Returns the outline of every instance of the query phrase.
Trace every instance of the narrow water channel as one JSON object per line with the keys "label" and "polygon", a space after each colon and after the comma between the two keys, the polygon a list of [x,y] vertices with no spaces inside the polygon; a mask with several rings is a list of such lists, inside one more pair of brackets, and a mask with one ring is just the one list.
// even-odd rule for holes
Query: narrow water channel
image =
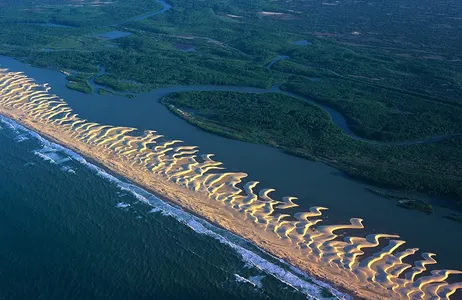
{"label": "narrow water channel", "polygon": [[259,180],[262,187],[275,188],[278,195],[291,195],[299,198],[298,204],[304,209],[316,205],[328,207],[326,223],[348,222],[350,217],[362,217],[365,221],[365,233],[381,233],[400,234],[402,239],[408,241],[407,247],[417,247],[426,252],[433,252],[437,254],[438,268],[462,269],[462,261],[459,256],[462,251],[462,235],[461,225],[442,217],[450,213],[449,209],[436,205],[434,215],[427,215],[421,212],[407,210],[396,206],[395,202],[373,194],[366,190],[369,185],[350,179],[341,172],[322,163],[306,160],[286,154],[279,150],[268,146],[246,143],[211,134],[197,128],[173,114],[159,102],[159,98],[170,92],[172,88],[162,89],[149,93],[141,94],[134,99],[112,96],[86,95],[67,89],[64,75],[56,71],[35,68],[7,57],[0,57],[0,66],[15,71],[21,71],[41,83],[49,83],[52,88],[52,92],[64,98],[80,116],[91,121],[119,126],[130,126],[142,129],[153,129],[164,135],[169,139],[182,139],[186,144],[199,146],[202,153],[215,153],[217,161],[222,161],[227,168],[234,171],[239,170],[249,174],[249,180]]}

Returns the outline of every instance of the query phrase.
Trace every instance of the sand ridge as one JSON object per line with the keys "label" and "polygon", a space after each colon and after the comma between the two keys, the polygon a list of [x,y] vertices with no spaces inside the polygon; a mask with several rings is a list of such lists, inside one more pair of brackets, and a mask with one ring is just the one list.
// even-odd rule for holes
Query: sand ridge
{"label": "sand ridge", "polygon": [[[349,224],[339,224],[322,225],[325,207],[313,207],[307,212],[300,211],[292,213],[297,208],[296,197],[285,197],[279,200],[271,198],[272,189],[257,190],[258,181],[245,182],[246,173],[226,171],[222,163],[214,160],[212,154],[200,154],[197,147],[184,145],[180,140],[167,140],[156,131],[148,130],[141,133],[135,128],[104,125],[84,120],[74,113],[64,100],[51,93],[48,85],[40,85],[20,72],[10,72],[6,69],[0,69],[0,113],[12,118],[58,142],[97,161],[113,171],[173,202],[251,241],[260,247],[313,275],[318,276],[368,299],[448,299],[458,289],[462,289],[462,283],[449,283],[445,281],[453,274],[461,274],[456,270],[435,270],[428,272],[426,266],[436,264],[433,253],[422,253],[420,260],[415,261],[418,249],[403,249],[404,242],[397,235],[375,234],[364,237],[352,236],[341,237],[337,232],[347,230],[352,231],[364,228],[362,218],[352,218]],[[411,258],[416,262],[407,262]]]}

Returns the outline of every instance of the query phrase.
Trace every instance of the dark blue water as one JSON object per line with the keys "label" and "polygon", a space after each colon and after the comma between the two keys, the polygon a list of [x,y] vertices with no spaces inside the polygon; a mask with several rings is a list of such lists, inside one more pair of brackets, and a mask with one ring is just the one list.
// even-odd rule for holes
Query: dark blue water
{"label": "dark blue water", "polygon": [[76,28],[75,26],[63,25],[64,24],[50,23],[45,23],[40,25],[47,27],[62,28],[67,29]]}
{"label": "dark blue water", "polygon": [[[311,294],[320,294],[320,289],[311,285],[306,278],[287,266],[236,237],[161,201],[146,192],[114,178],[66,150],[47,143],[7,124],[0,124],[0,255],[0,299],[233,299],[302,299]],[[328,204],[333,209],[332,220],[344,219],[353,215],[369,216],[369,232],[383,231],[400,233],[413,246],[423,245],[425,250],[438,250],[444,267],[460,268],[460,231],[457,226],[441,217],[445,212],[437,212],[435,216],[425,217],[417,212],[406,212],[374,195],[364,192],[365,185],[347,179],[340,173],[322,164],[305,161],[262,146],[231,141],[199,131],[169,113],[156,102],[162,95],[181,90],[234,90],[242,92],[270,92],[241,87],[176,87],[163,89],[138,97],[135,106],[131,100],[111,97],[89,105],[95,99],[70,92],[73,97],[65,98],[81,113],[99,120],[150,129],[159,129],[175,138],[179,137],[217,153],[234,169],[249,171],[263,182],[303,197],[301,205]],[[353,138],[360,139],[351,132],[343,116],[329,107],[321,105],[331,116],[334,122]],[[46,76],[36,76],[39,81],[52,79],[62,83],[64,78],[45,70],[39,70],[20,64],[19,69]],[[163,9],[132,20],[141,20],[166,11],[172,7],[160,0]],[[461,135],[455,135],[410,142],[415,143],[433,142]],[[60,86],[51,84],[56,92],[65,97],[69,92]],[[299,41],[292,44],[303,46],[312,45],[307,41]],[[18,62],[7,61],[11,66]],[[96,108],[103,108],[103,114]]]}
{"label": "dark blue water", "polygon": [[122,25],[129,22],[135,21],[139,21],[152,17],[156,15],[161,14],[171,9],[173,7],[172,6],[163,0],[156,0],[156,2],[160,4],[162,7],[162,8],[156,11],[148,13],[142,15],[116,25]]}
{"label": "dark blue water", "polygon": [[271,61],[266,67],[267,69],[271,69],[273,65],[282,60],[285,60],[290,58],[289,56],[281,55],[278,56]]}
{"label": "dark blue water", "polygon": [[[289,91],[281,90],[280,85],[275,85],[268,89],[242,86],[208,85],[192,85],[188,86],[172,86],[163,88],[159,88],[148,94],[160,98],[178,92],[214,92],[218,91],[235,92],[250,94],[258,94],[277,93],[286,95],[315,105],[321,108],[328,113],[333,123],[337,126],[347,135],[352,139],[372,144],[381,145],[387,145],[402,146],[420,144],[435,143],[449,139],[462,138],[462,133],[449,134],[413,140],[392,142],[372,140],[358,136],[350,127],[346,118],[338,111],[332,107],[315,99],[299,95]],[[121,92],[95,83],[95,78],[105,75],[105,68],[98,65],[99,71],[96,77],[89,80],[90,86],[96,91],[102,88],[110,91],[118,95],[128,95],[133,93],[127,92]],[[276,63],[281,60],[289,59],[289,56],[278,56],[269,63],[266,68],[270,69]],[[318,82],[322,80],[321,78],[311,78],[311,82]]]}
{"label": "dark blue water", "polygon": [[97,37],[102,37],[112,40],[128,36],[132,34],[131,32],[127,32],[115,30],[114,31],[110,31],[98,34],[91,35]]}
{"label": "dark blue water", "polygon": [[405,246],[420,248],[422,252],[433,252],[437,254],[438,268],[462,269],[460,254],[462,250],[462,231],[459,223],[443,218],[453,212],[434,201],[434,215],[427,215],[417,211],[411,211],[398,207],[395,202],[373,194],[366,189],[372,186],[349,179],[337,170],[322,163],[309,161],[286,154],[277,149],[261,145],[251,144],[225,138],[200,130],[172,113],[159,102],[160,97],[175,91],[230,89],[243,92],[259,92],[263,90],[250,88],[202,86],[165,88],[139,95],[134,100],[124,97],[88,95],[69,90],[65,86],[65,75],[55,71],[35,68],[6,57],[0,57],[0,65],[14,71],[24,71],[27,75],[41,83],[48,82],[52,88],[51,92],[63,97],[80,116],[93,122],[144,129],[156,130],[170,139],[181,139],[188,145],[198,145],[203,153],[215,153],[217,161],[222,161],[229,170],[249,173],[249,180],[258,180],[261,187],[276,188],[276,197],[287,195],[297,196],[300,207],[305,210],[314,205],[329,207],[328,224],[347,223],[351,217],[364,217],[366,229],[356,234],[361,235],[380,232],[399,235],[409,243]]}
{"label": "dark blue water", "polygon": [[22,24],[37,25],[38,25],[46,27],[60,28],[65,29],[71,29],[76,28],[78,27],[67,25],[61,24],[49,22],[45,23],[29,23],[25,22]]}
{"label": "dark blue water", "polygon": [[137,21],[143,20],[148,18],[165,12],[172,8],[172,6],[165,1],[163,0],[156,0],[161,6],[162,4],[162,8],[159,10],[149,13],[139,16],[132,20]]}
{"label": "dark blue water", "polygon": [[278,261],[242,240],[205,222],[161,201],[145,191],[115,178],[68,150],[44,140],[7,119],[0,118],[0,264],[0,299],[305,299],[310,292],[319,293],[319,288],[314,289],[301,275],[296,276],[296,269],[288,273],[289,266]]}

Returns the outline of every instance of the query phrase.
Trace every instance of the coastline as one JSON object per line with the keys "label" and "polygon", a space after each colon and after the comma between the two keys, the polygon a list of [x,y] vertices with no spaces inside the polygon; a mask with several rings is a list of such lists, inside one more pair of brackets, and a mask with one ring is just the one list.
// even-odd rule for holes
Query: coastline
{"label": "coastline", "polygon": [[227,231],[240,237],[272,256],[281,259],[290,265],[299,269],[308,276],[325,283],[342,293],[351,294],[355,294],[355,299],[381,299],[369,297],[375,294],[373,290],[369,296],[367,292],[364,296],[363,292],[352,290],[347,288],[349,282],[337,281],[333,281],[307,268],[303,268],[304,264],[298,264],[289,256],[281,257],[279,251],[274,251],[269,247],[270,243],[265,241],[247,237],[242,231],[235,230],[228,228],[217,219],[208,217],[197,212],[189,206],[181,205],[181,202],[170,196],[155,189],[143,182],[132,178],[123,172],[115,170],[115,165],[110,163],[109,166],[101,161],[98,156],[96,157],[84,152],[76,145],[66,143],[52,135],[48,133],[42,128],[33,126],[34,122],[29,122],[21,117],[3,110],[0,105],[0,114],[35,132],[50,141],[77,153],[83,157],[89,162],[102,169],[117,178],[127,180],[151,193],[163,201],[166,201],[172,205],[176,206],[194,216],[202,219],[217,227]]}
{"label": "coastline", "polygon": [[[93,156],[81,152],[77,146],[70,144],[63,143],[62,141],[37,127],[33,127],[31,124],[20,117],[17,120],[15,115],[3,111],[0,105],[0,115],[14,121],[28,129],[38,134],[47,140],[82,156],[86,161],[95,166],[102,169],[110,175],[114,177],[144,189],[162,201],[166,201],[168,204],[180,209],[197,218],[202,219],[216,227],[224,230],[245,240],[267,254],[277,259],[281,259],[290,266],[294,267],[310,280],[314,279],[322,282],[339,292],[346,294],[347,298],[352,296],[349,294],[355,294],[354,299],[381,299],[379,298],[366,298],[359,295],[363,294],[349,289],[335,281],[332,281],[315,273],[313,273],[308,269],[304,270],[295,264],[294,265],[288,257],[280,257],[269,248],[265,247],[262,247],[261,243],[255,242],[255,240],[245,237],[239,232],[237,232],[220,224],[217,220],[200,214],[187,206],[180,205],[182,203],[167,195],[161,193],[155,189],[140,182],[135,181],[109,167]],[[321,289],[326,287],[313,283]],[[335,294],[334,298],[338,298]]]}
{"label": "coastline", "polygon": [[[300,254],[294,257],[291,247],[286,246],[278,239],[274,239],[270,235],[254,225],[255,223],[240,218],[232,211],[222,206],[218,207],[213,202],[205,200],[206,196],[198,197],[197,192],[193,193],[186,189],[166,181],[153,174],[149,175],[155,180],[148,180],[139,170],[125,168],[125,164],[115,160],[115,157],[106,157],[91,147],[82,143],[78,145],[71,142],[61,133],[55,129],[44,126],[37,122],[26,119],[23,115],[7,110],[0,106],[0,113],[56,143],[89,158],[99,165],[103,165],[104,169],[128,179],[137,185],[145,188],[160,198],[179,206],[183,209],[215,225],[241,237],[273,255],[298,268],[309,275],[328,283],[338,290],[347,291],[357,297],[368,299],[381,299],[377,295],[377,291],[369,289],[367,284],[354,289],[352,283],[342,278],[340,273],[332,277],[327,274],[331,273],[320,266],[315,266],[307,263],[306,258]],[[197,200],[207,205],[197,205]],[[184,199],[194,199],[190,201]]]}
{"label": "coastline", "polygon": [[[311,207],[309,211],[286,214],[281,213],[286,209],[297,207],[294,197],[283,197],[282,201],[274,200],[268,195],[273,189],[262,189],[259,193],[253,190],[259,182],[251,181],[243,186],[242,179],[248,176],[244,173],[216,172],[224,169],[221,162],[212,160],[210,154],[203,154],[201,160],[196,160],[198,152],[195,146],[177,146],[182,141],[155,141],[162,136],[151,130],[146,130],[142,135],[136,128],[116,127],[89,122],[71,114],[72,110],[65,101],[49,93],[49,87],[35,84],[33,80],[19,73],[5,73],[1,85],[0,113],[76,152],[91,158],[99,164],[142,187],[146,187],[160,197],[200,216],[209,222],[239,236],[312,276],[323,279],[360,297],[370,299],[405,299],[414,293],[434,295],[437,290],[422,290],[414,276],[426,271],[425,265],[436,263],[431,254],[422,254],[424,260],[417,261],[411,271],[406,273],[410,279],[403,279],[398,276],[412,265],[402,262],[403,257],[416,253],[416,249],[409,249],[399,253],[393,253],[405,241],[393,240],[399,236],[386,234],[373,234],[366,238],[347,236],[341,241],[333,231],[363,229],[362,219],[352,218],[350,224],[314,226],[324,219],[312,219],[322,215],[323,207]],[[451,295],[460,287],[458,283],[449,285],[437,294]],[[433,274],[426,282],[431,283],[441,282],[440,274]],[[363,260],[358,262],[358,258],[365,254],[360,248],[375,248],[366,255]],[[388,239],[389,246],[382,249],[379,242],[381,238]],[[400,273],[389,273],[398,268]],[[451,275],[451,270],[440,270]]]}
{"label": "coastline", "polygon": [[[279,130],[271,130],[251,122],[242,121],[252,129],[247,132],[241,121],[234,121],[219,116],[226,116],[233,105],[237,107],[235,99],[239,95],[218,91],[206,97],[211,99],[216,98],[220,105],[215,104],[213,109],[204,108],[206,98],[194,93],[178,93],[165,95],[160,100],[172,113],[204,131],[240,141],[265,145],[279,149],[288,154],[313,161],[318,161],[337,169],[353,179],[374,186],[387,189],[394,189],[410,193],[423,193],[431,197],[452,199],[456,205],[462,199],[457,190],[457,183],[448,179],[440,184],[446,188],[440,187],[417,175],[421,170],[425,175],[422,160],[400,160],[400,164],[408,166],[414,163],[415,171],[404,177],[408,168],[402,167],[396,167],[389,161],[398,154],[416,155],[417,144],[426,158],[431,155],[426,144],[439,142],[443,143],[447,139],[452,139],[455,143],[462,135],[457,134],[405,142],[383,142],[364,139],[356,135],[350,130],[346,121],[332,118],[335,112],[330,112],[331,121],[344,131],[340,134],[335,132],[317,139],[316,132],[309,131],[305,132],[298,130],[295,135],[303,136],[304,140],[315,140],[304,144],[296,139],[285,138],[282,132],[290,127],[283,123],[284,117],[271,117],[276,119],[273,124],[269,119],[259,118],[258,114],[258,110],[247,104],[242,112],[246,115],[246,119],[250,119],[254,116],[259,119],[259,123],[271,123],[273,127],[281,126]],[[377,156],[385,156],[383,165],[373,160]],[[247,97],[255,102],[259,98],[249,95],[241,99],[245,104]],[[277,106],[269,99],[267,105],[275,110]],[[286,103],[285,109],[295,109]],[[271,114],[268,108],[262,115]],[[229,97],[230,106],[223,99]],[[291,98],[302,100],[296,94]],[[302,111],[303,107],[299,106],[295,111]],[[299,122],[295,128],[304,126]],[[392,171],[397,177],[389,176]],[[441,153],[435,150],[434,155]],[[276,91],[273,96],[280,95]],[[344,149],[345,150],[329,150],[332,149]],[[412,150],[405,150],[408,146]],[[437,145],[442,149],[443,145]],[[440,174],[446,174],[440,170]],[[436,175],[431,174],[427,177]]]}
{"label": "coastline", "polygon": [[[282,95],[307,102],[323,110],[329,115],[331,122],[343,132],[340,138],[347,137],[346,141],[359,142],[355,145],[350,145],[344,149],[352,149],[357,146],[366,145],[385,147],[393,147],[388,150],[380,150],[386,148],[372,148],[376,153],[372,155],[367,155],[367,149],[363,149],[359,156],[352,151],[344,156],[340,151],[337,156],[335,150],[333,156],[329,149],[343,149],[342,147],[327,145],[328,152],[324,150],[311,152],[300,149],[275,145],[270,142],[252,140],[231,132],[221,132],[205,121],[198,122],[195,117],[186,117],[182,114],[174,113],[193,125],[205,131],[211,132],[227,138],[274,147],[290,155],[316,162],[321,162],[336,169],[355,181],[385,189],[397,190],[409,193],[423,193],[434,199],[443,199],[442,204],[447,199],[460,206],[454,209],[460,211],[461,194],[456,181],[457,172],[453,172],[447,175],[442,167],[427,173],[425,167],[427,162],[432,160],[432,155],[446,156],[450,147],[434,147],[440,151],[428,150],[427,145],[438,143],[455,143],[462,137],[462,133],[447,134],[400,141],[384,141],[365,138],[357,135],[349,124],[348,119],[344,114],[329,106],[319,99],[285,90],[277,84],[268,89],[245,86],[205,85],[175,85],[171,86],[158,87],[148,92],[136,93],[136,97],[142,97],[148,95],[153,95],[161,100],[175,93],[202,92],[234,92],[248,94],[273,94]],[[426,159],[402,160],[405,166],[396,168],[390,159],[383,165],[373,159],[378,156],[391,157],[402,155],[410,157],[419,157],[421,153]],[[95,84],[93,78],[88,82],[92,88],[101,90],[103,95],[111,94],[115,96],[134,98],[134,94],[127,92],[118,92],[101,85]],[[420,145],[425,151],[419,152],[416,148],[408,151],[398,149],[415,146]],[[409,169],[413,170],[414,166],[418,169],[410,175],[406,172]],[[436,171],[446,176],[435,176]],[[105,73],[103,68],[97,77]],[[363,159],[355,159],[356,155]],[[331,137],[331,141],[337,139]],[[445,169],[450,170],[451,166]]]}
{"label": "coastline", "polygon": [[[247,267],[248,256],[266,272],[307,295],[309,299],[333,299],[316,289],[320,286],[328,289],[339,299],[462,299],[462,271],[462,242],[462,231],[458,229],[462,208],[458,156],[462,151],[462,131],[445,128],[454,112],[446,114],[444,107],[451,105],[453,74],[441,72],[441,64],[457,60],[437,55],[424,55],[442,49],[423,44],[408,48],[401,40],[374,41],[370,44],[389,46],[382,54],[359,47],[375,26],[331,36],[313,33],[314,45],[309,48],[299,47],[307,36],[292,25],[310,24],[310,9],[299,10],[308,13],[295,22],[285,22],[278,33],[265,32],[251,11],[275,16],[264,17],[266,24],[278,21],[277,13],[243,5],[232,5],[212,16],[202,7],[189,7],[183,3],[166,0],[149,0],[156,2],[155,10],[115,22],[111,17],[104,23],[111,28],[132,32],[139,43],[111,40],[88,41],[87,26],[62,29],[16,26],[6,30],[5,35],[15,36],[14,28],[23,33],[34,32],[37,41],[29,40],[20,45],[6,43],[4,54],[20,60],[21,65],[0,62],[0,135],[10,134],[7,123],[21,128],[18,141],[26,131],[58,154],[65,153],[75,161],[77,176],[65,173],[58,167],[51,165],[58,181],[50,181],[52,190],[65,186],[59,181],[94,172],[103,180],[102,186],[116,184],[124,195],[131,193],[141,202],[118,202],[138,208],[147,204],[153,219],[166,215],[181,223],[181,231],[194,231],[212,237],[240,254]],[[253,94],[279,95],[308,102],[326,112],[332,123],[351,144],[393,148],[385,155],[356,151],[345,159],[283,146],[270,138],[268,143],[257,142],[219,128],[180,114],[165,114],[168,105],[157,105],[162,99],[178,93],[186,94],[197,91],[213,100],[215,91],[243,93],[247,99]],[[88,94],[69,92],[56,71],[58,66],[90,71],[102,61],[111,73],[104,81],[110,86],[128,90],[124,93],[95,83],[94,79],[105,72],[99,65],[97,76],[85,81],[95,91]],[[191,172],[185,176],[176,176],[187,169],[196,171],[196,157],[188,161],[181,149],[198,145],[198,164],[203,165],[202,153],[213,153],[227,168],[202,174],[197,183],[190,184]],[[434,214],[430,215],[398,207],[396,199],[374,192],[376,188],[391,193],[418,195],[433,205]],[[248,63],[253,56],[229,45],[205,36],[216,22],[225,22],[224,33],[239,40],[235,46],[244,50],[264,48],[261,57],[273,60]],[[31,95],[21,82],[5,85],[3,67],[44,86],[52,105]],[[410,25],[404,36],[432,27],[432,20],[424,14]],[[202,29],[194,22],[175,22],[173,16],[186,15],[184,9],[203,18]],[[155,160],[150,152],[169,143],[174,138],[186,141],[165,148],[172,149],[163,158]],[[249,173],[245,180],[229,174],[214,186],[208,183],[210,173],[227,174],[241,172]],[[144,42],[162,52],[164,59],[153,66],[157,53],[137,53]],[[175,42],[189,41],[197,47],[197,53],[186,54],[177,49]],[[238,28],[247,21],[262,40],[242,35]],[[197,73],[182,81],[183,68],[170,69],[172,65],[195,66]],[[110,146],[105,140],[115,138],[115,128],[135,128],[119,136],[121,143]],[[274,272],[258,259],[267,258],[291,274]],[[84,44],[74,46],[59,38],[66,32]],[[174,35],[179,25],[192,26],[190,36]],[[66,102],[68,110],[53,116],[58,98]],[[424,83],[433,76],[442,84],[429,91]],[[127,58],[121,69],[110,61],[121,53]],[[151,128],[166,136],[149,144]],[[299,5],[283,3],[292,14],[279,14],[286,17],[298,12]],[[247,255],[222,239],[245,244]],[[329,58],[338,55],[354,68],[348,68]],[[324,139],[334,145],[331,149],[343,149],[348,143],[337,145],[331,136]],[[333,20],[340,20],[354,10],[336,14],[332,6]],[[257,205],[269,198],[271,214]],[[65,166],[60,160],[27,152],[32,155]],[[164,159],[175,168],[152,167]],[[295,195],[300,199],[292,206],[284,195]],[[158,24],[170,29],[172,35],[159,33]],[[33,175],[40,179],[47,171],[38,167]],[[64,42],[44,45],[41,41],[56,38]],[[74,54],[82,57],[59,62],[59,58]],[[17,146],[29,150],[29,145],[36,147],[35,140]],[[341,97],[352,102],[341,107],[336,104]],[[354,164],[354,157],[359,157],[370,164]],[[265,199],[266,186],[277,190]],[[318,27],[336,27],[320,19]],[[417,67],[423,60],[427,66],[427,74]],[[215,65],[204,65],[204,57],[215,60]],[[333,86],[344,96],[326,92]],[[391,22],[399,27],[404,25],[395,16]],[[85,20],[76,15],[69,19],[78,23]],[[414,39],[407,36],[409,45],[420,39],[417,34]],[[379,118],[384,134],[374,125]],[[140,64],[132,64],[131,54],[135,55]],[[316,211],[321,205],[330,209],[326,212]],[[35,53],[23,53],[26,48],[35,48]],[[269,5],[266,10],[278,10],[279,6]],[[61,24],[29,24],[56,27]],[[152,87],[133,94],[141,86]],[[372,11],[365,6],[357,5],[367,13]],[[79,118],[68,119],[67,111]],[[399,124],[410,132],[396,129]],[[26,63],[40,71],[25,68]],[[387,156],[397,160],[385,163]],[[406,48],[412,53],[397,53]],[[85,85],[75,84],[74,91]],[[202,249],[207,244],[195,242]],[[85,191],[76,188],[77,196]],[[93,208],[92,212],[109,212]],[[115,6],[124,15],[123,7]],[[80,203],[79,210],[88,208]],[[68,84],[81,83],[63,80]],[[230,8],[235,14],[226,14]],[[152,228],[164,229],[156,224]]]}

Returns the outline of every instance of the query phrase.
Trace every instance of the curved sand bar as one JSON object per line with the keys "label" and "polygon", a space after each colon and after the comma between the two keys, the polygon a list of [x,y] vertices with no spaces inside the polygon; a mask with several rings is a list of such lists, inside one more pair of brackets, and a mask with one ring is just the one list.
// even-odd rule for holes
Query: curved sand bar
{"label": "curved sand bar", "polygon": [[224,228],[241,236],[312,275],[318,276],[368,299],[447,299],[462,287],[462,283],[452,283],[449,276],[462,273],[455,270],[439,270],[427,271],[426,265],[437,264],[433,253],[425,253],[416,258],[417,249],[404,249],[405,242],[395,235],[375,234],[364,237],[351,235],[339,236],[338,231],[353,233],[363,228],[362,219],[353,217],[348,224],[341,225],[331,224],[322,225],[325,207],[313,207],[307,212],[297,211],[296,197],[288,197],[278,200],[271,198],[272,189],[257,190],[257,181],[245,182],[246,173],[226,172],[222,164],[212,158],[212,154],[200,154],[196,146],[184,146],[179,140],[165,140],[163,136],[154,131],[139,132],[134,128],[98,124],[79,118],[63,99],[50,93],[47,84],[40,85],[20,72],[10,72],[6,69],[0,69],[0,113],[20,122],[57,142],[96,160],[111,170]]}

